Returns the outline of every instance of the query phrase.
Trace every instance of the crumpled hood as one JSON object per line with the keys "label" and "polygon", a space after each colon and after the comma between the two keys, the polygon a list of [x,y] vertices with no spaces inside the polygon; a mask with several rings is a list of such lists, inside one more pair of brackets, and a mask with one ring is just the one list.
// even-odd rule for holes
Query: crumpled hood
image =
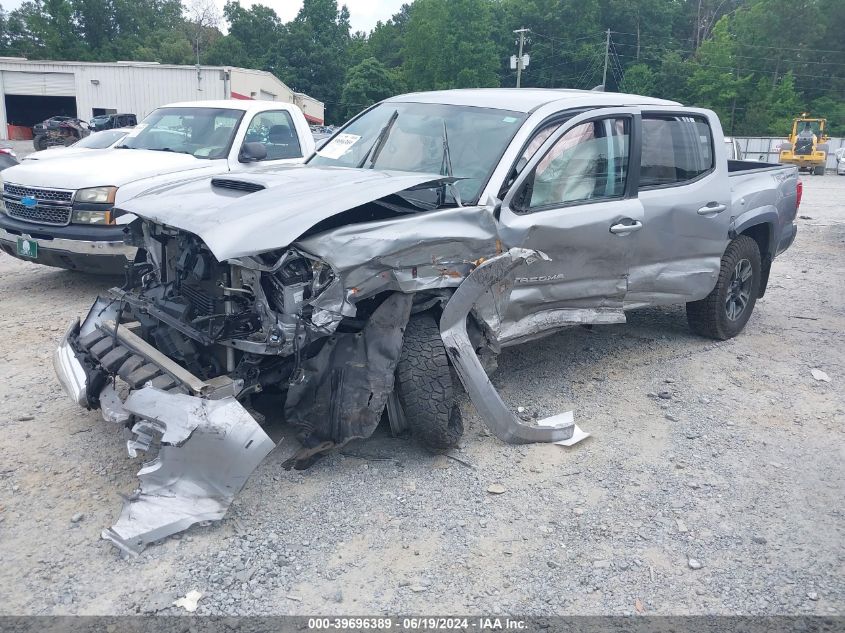
{"label": "crumpled hood", "polygon": [[441,175],[319,166],[294,165],[247,172],[223,174],[215,178],[263,185],[264,190],[249,194],[212,185],[212,178],[204,177],[187,182],[167,184],[153,188],[121,205],[121,209],[157,223],[190,232],[201,238],[219,261],[280,249],[288,246],[314,225],[336,214],[424,183],[437,183],[452,180]]}
{"label": "crumpled hood", "polygon": [[79,153],[73,152],[66,156],[51,157],[48,164],[39,160],[25,161],[3,172],[3,181],[26,186],[71,189],[100,186],[121,186],[125,184],[158,175],[208,167],[211,161],[184,154],[169,152],[135,149],[92,149]]}

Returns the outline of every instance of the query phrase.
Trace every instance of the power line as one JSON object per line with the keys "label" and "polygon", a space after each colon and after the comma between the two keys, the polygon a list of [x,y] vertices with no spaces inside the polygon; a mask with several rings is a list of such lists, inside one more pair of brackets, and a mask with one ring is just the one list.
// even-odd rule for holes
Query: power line
{"label": "power line", "polygon": [[[841,50],[814,49],[810,48],[786,48],[778,46],[772,46],[751,44],[738,42],[734,41],[734,42],[742,46],[758,48],[764,48],[772,50],[785,50],[801,52],[821,52],[841,54],[845,51]],[[610,31],[613,33],[623,35],[628,35],[640,37],[638,34],[634,33],[614,31]],[[694,42],[695,40],[691,38],[675,38],[679,41],[687,41]],[[711,40],[703,40],[707,42]]]}
{"label": "power line", "polygon": [[[671,52],[686,53],[695,53],[696,51],[685,49],[678,49],[660,46],[631,44],[622,42],[614,42],[620,46],[625,46],[633,48],[641,48]],[[779,61],[786,63],[805,64],[834,65],[840,65],[845,66],[844,62],[830,62],[806,60],[798,60],[779,58]],[[731,53],[731,57],[758,60],[762,58],[759,56],[752,56],[735,54]],[[738,46],[745,46],[743,43]]]}
{"label": "power line", "polygon": [[599,37],[604,37],[605,33],[599,33],[568,40],[566,40],[542,34],[532,30],[532,34],[555,42],[562,42],[566,44],[572,44],[576,42],[591,39],[595,40]]}
{"label": "power line", "polygon": [[[783,72],[751,68],[744,68],[736,66],[731,66],[729,67],[704,64],[691,60],[687,60],[682,63],[705,68],[710,68],[734,71],[738,73],[743,71],[747,71],[753,73],[758,73],[774,75],[783,74]],[[823,76],[800,73],[800,77],[827,79],[841,79],[841,77],[828,75]],[[619,56],[631,59],[636,59],[636,57],[631,55],[621,55]]]}

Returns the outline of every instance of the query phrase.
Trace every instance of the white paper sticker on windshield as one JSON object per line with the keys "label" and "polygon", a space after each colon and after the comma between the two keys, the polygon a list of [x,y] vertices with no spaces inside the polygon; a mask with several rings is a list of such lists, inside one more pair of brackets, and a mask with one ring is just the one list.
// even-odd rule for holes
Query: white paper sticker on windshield
{"label": "white paper sticker on windshield", "polygon": [[135,126],[125,138],[133,138],[138,135],[141,131],[147,127],[147,124],[141,123]]}
{"label": "white paper sticker on windshield", "polygon": [[352,134],[340,134],[316,153],[321,156],[332,159],[338,159],[353,147],[352,146],[362,137]]}

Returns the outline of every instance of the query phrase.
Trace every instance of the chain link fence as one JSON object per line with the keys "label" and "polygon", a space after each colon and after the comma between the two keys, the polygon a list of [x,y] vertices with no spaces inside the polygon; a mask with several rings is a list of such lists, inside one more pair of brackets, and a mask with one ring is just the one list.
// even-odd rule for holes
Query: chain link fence
{"label": "chain link fence", "polygon": [[[779,153],[781,144],[789,140],[785,137],[737,137],[742,151],[744,159],[757,160],[773,163],[779,162]],[[834,154],[837,150],[845,148],[845,138],[836,137],[830,139],[828,143],[829,149],[826,166],[828,170],[836,170],[836,158]]]}

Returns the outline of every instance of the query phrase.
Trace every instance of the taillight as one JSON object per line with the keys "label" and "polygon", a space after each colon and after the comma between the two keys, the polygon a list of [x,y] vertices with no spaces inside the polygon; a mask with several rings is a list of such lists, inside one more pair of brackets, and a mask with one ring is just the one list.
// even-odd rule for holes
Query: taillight
{"label": "taillight", "polygon": [[803,193],[803,182],[799,179],[796,186],[796,210],[800,207],[801,202]]}

